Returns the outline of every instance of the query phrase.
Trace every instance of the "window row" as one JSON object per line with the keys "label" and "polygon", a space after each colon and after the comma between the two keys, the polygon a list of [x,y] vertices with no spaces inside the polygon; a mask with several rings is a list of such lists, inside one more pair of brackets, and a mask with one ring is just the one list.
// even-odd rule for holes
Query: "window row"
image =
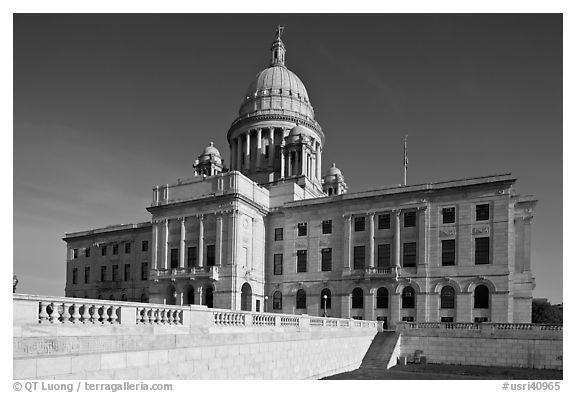
{"label": "window row", "polygon": [[[149,248],[149,244],[148,240],[143,240],[141,243],[141,252],[148,252]],[[124,254],[130,254],[132,250],[132,243],[124,243]],[[119,255],[119,244],[112,244],[112,255]],[[108,245],[104,245],[100,247],[101,251],[101,256],[106,256],[108,252]],[[79,249],[74,247],[72,256],[74,260],[75,259],[79,258]],[[87,246],[84,250],[84,256],[88,258],[91,254],[91,248]]]}
{"label": "window row", "polygon": [[[479,285],[474,289],[473,306],[476,309],[485,309],[489,308],[490,300],[489,302],[490,293],[488,287],[484,285]],[[441,291],[440,296],[440,308],[445,309],[455,309],[455,291],[453,287],[449,286],[444,286]],[[403,289],[401,296],[401,307],[404,309],[414,309],[416,296],[414,288],[409,285]],[[381,287],[376,291],[376,309],[382,309],[389,308],[389,292],[387,288]],[[351,294],[351,309],[364,309],[364,292],[362,288],[354,288]],[[321,309],[325,314],[327,309],[331,309],[331,292],[328,288],[325,288],[321,291],[320,298]],[[296,309],[307,309],[307,297],[305,289],[299,289],[296,294]],[[282,293],[279,291],[274,291],[272,298],[272,308],[275,310],[282,310]]]}
{"label": "window row", "polygon": [[[123,280],[120,279],[119,274],[119,265],[115,264],[116,265],[112,265],[112,274],[111,281],[128,281],[132,280],[131,269],[131,264],[124,264],[124,271]],[[148,280],[148,276],[149,272],[148,267],[148,263],[141,263],[140,279],[144,281]],[[109,281],[108,274],[108,266],[100,266],[100,282]],[[84,268],[84,284],[87,284],[91,282],[91,267],[88,266]],[[77,268],[72,268],[72,284],[78,284],[79,282],[78,271],[80,270]]]}
{"label": "window row", "polygon": [[[476,213],[475,217],[476,221],[485,221],[489,220],[490,214],[490,204],[479,204],[475,206]],[[456,207],[447,207],[441,209],[442,223],[445,224],[455,223],[456,219]],[[377,214],[377,229],[391,229],[391,213]],[[403,213],[403,221],[404,227],[416,227],[416,211],[407,211]],[[366,216],[358,216],[354,218],[354,232],[361,232],[366,230]],[[332,220],[323,220],[321,224],[322,234],[332,234]],[[307,236],[307,222],[297,223],[297,233],[298,237]],[[279,241],[283,240],[283,228],[275,228],[274,233],[274,240]]]}
{"label": "window row", "polygon": [[[474,261],[476,265],[485,264],[490,264],[490,237],[476,237],[474,240]],[[441,266],[454,266],[456,262],[456,239],[441,240]],[[404,242],[402,250],[402,263],[403,267],[416,267],[417,259],[417,242]],[[391,267],[391,244],[377,244],[376,267],[381,268]],[[353,269],[364,269],[366,266],[366,246],[353,246]],[[321,271],[332,271],[332,248],[321,248]],[[296,262],[297,272],[307,272],[307,250],[297,250],[297,264]],[[283,254],[274,254],[273,259],[273,269],[274,275],[283,275]]]}
{"label": "window row", "polygon": [[[185,257],[188,268],[198,267],[198,248],[195,246],[187,247]],[[206,266],[215,266],[215,245],[207,245],[206,248],[205,258],[205,262]],[[179,267],[180,253],[180,248],[170,248],[170,268],[174,269]]]}

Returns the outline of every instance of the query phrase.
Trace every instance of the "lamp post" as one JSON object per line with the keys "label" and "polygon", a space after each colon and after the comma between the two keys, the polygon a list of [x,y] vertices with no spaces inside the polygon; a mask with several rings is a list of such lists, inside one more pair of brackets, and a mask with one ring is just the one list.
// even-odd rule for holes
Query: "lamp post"
{"label": "lamp post", "polygon": [[264,312],[267,312],[267,306],[268,296],[265,296],[264,299],[265,300],[264,305]]}
{"label": "lamp post", "polygon": [[327,307],[327,300],[328,296],[326,295],[323,296],[324,302],[324,315],[322,316],[326,317],[327,315],[326,311]]}

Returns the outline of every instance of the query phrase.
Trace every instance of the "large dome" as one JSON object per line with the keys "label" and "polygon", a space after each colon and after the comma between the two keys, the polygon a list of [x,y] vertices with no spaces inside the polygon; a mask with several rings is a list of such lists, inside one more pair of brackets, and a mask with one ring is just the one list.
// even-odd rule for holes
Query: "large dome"
{"label": "large dome", "polygon": [[313,121],[314,117],[314,112],[308,96],[307,90],[298,76],[283,65],[276,64],[265,69],[258,74],[249,86],[247,90],[239,112],[240,117],[266,113],[281,113],[303,118],[303,120]]}
{"label": "large dome", "polygon": [[283,123],[302,124],[319,133],[322,140],[323,138],[321,128],[314,118],[314,111],[309,98],[308,93],[301,79],[286,67],[285,60],[286,49],[280,37],[282,31],[278,29],[276,38],[272,45],[271,51],[272,55],[270,65],[258,73],[248,87],[239,110],[239,115],[233,122],[229,131],[229,137],[234,130],[256,122],[264,122],[277,121]]}

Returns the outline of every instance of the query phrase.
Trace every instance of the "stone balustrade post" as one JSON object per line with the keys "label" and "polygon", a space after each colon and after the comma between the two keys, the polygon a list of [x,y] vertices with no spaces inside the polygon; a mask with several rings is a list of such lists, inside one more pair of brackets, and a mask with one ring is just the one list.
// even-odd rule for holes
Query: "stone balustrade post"
{"label": "stone balustrade post", "polygon": [[253,326],[253,315],[249,313],[245,313],[247,314],[244,314],[245,320],[244,319],[245,325],[246,327]]}
{"label": "stone balustrade post", "polygon": [[302,330],[306,331],[310,330],[310,318],[308,314],[302,314],[299,318],[298,325],[300,330]]}
{"label": "stone balustrade post", "polygon": [[282,326],[281,325],[281,317],[279,316],[274,316],[274,325],[278,327]]}

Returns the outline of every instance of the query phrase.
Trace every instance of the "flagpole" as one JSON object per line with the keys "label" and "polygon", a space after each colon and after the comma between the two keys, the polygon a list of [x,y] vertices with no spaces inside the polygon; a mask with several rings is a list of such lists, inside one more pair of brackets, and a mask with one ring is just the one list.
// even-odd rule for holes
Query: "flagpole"
{"label": "flagpole", "polygon": [[409,135],[405,135],[404,138],[404,186],[408,185],[407,184],[407,169],[408,165],[407,148],[407,136]]}

